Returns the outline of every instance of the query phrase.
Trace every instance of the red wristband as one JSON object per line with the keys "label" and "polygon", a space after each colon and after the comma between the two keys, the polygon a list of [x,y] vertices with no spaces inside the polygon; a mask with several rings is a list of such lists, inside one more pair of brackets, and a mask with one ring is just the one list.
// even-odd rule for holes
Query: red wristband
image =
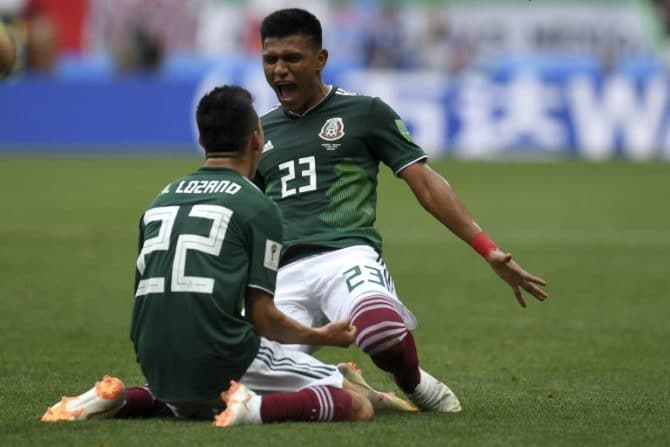
{"label": "red wristband", "polygon": [[482,232],[476,234],[472,240],[471,245],[475,251],[479,253],[483,258],[488,259],[490,252],[498,248],[494,241],[490,239],[486,233]]}

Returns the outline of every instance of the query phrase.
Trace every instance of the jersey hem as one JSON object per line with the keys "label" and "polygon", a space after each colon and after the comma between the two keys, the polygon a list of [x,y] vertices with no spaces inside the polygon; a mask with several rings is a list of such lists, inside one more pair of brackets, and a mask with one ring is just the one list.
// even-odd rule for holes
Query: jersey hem
{"label": "jersey hem", "polygon": [[[353,237],[334,241],[333,240],[329,241],[298,242],[288,246],[283,253],[288,253],[291,249],[296,251],[296,247],[305,246],[309,246],[317,248],[317,251],[311,250],[303,251],[298,249],[297,253],[293,253],[288,257],[283,256],[280,260],[280,269],[285,266],[297,261],[313,255],[317,255],[327,251],[331,251],[338,250],[360,245],[369,246],[378,253],[381,253],[381,243],[376,243],[367,238],[359,237]],[[318,251],[318,247],[321,247],[323,250]]]}

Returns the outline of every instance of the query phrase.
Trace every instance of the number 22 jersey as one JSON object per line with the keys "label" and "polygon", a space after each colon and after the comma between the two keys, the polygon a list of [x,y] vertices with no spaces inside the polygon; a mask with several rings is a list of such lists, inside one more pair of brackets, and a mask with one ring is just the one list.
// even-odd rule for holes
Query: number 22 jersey
{"label": "number 22 jersey", "polygon": [[205,401],[218,398],[220,392],[227,388],[230,380],[239,380],[257,354],[260,341],[251,324],[242,314],[247,286],[274,293],[282,236],[282,228],[278,209],[255,185],[231,169],[205,167],[168,185],[155,199],[143,215],[140,225],[139,250],[131,334],[138,360],[153,392],[159,399],[172,403]]}

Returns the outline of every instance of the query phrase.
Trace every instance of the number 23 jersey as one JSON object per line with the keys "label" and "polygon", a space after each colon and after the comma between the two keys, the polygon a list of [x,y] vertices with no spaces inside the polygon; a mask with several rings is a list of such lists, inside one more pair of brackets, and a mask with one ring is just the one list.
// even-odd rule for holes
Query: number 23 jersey
{"label": "number 23 jersey", "polygon": [[394,110],[378,98],[356,95],[333,87],[324,99],[302,116],[277,107],[260,118],[266,138],[255,181],[279,207],[283,219],[285,248],[306,244],[339,248],[362,244],[372,245],[381,254],[381,237],[375,227],[379,162],[385,163],[396,175],[406,166],[426,158],[422,149],[413,142],[405,125]]}

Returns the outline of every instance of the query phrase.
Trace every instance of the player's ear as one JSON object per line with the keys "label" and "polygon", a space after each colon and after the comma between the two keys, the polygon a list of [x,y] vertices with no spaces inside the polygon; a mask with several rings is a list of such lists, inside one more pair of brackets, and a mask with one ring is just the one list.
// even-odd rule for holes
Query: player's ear
{"label": "player's ear", "polygon": [[198,143],[201,147],[202,148],[204,149],[203,140],[202,142],[202,137],[200,134],[198,137]]}
{"label": "player's ear", "polygon": [[259,126],[259,128],[254,130],[250,135],[247,149],[246,156],[250,158],[250,166],[249,175],[245,176],[252,180],[254,177],[262,151],[264,142],[264,137],[262,131]]}
{"label": "player's ear", "polygon": [[317,58],[317,71],[320,73],[324,68],[327,62],[328,58],[328,51],[324,48],[323,48],[318,51]]}
{"label": "player's ear", "polygon": [[259,128],[252,131],[249,142],[250,142],[251,149],[253,153],[260,152],[263,146],[263,137],[262,133]]}

